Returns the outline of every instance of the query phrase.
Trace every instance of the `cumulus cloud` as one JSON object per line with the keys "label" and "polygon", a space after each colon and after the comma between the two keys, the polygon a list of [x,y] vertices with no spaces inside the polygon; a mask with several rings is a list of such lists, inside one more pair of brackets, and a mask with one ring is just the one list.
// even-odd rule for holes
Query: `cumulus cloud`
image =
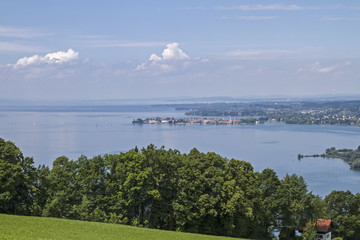
{"label": "cumulus cloud", "polygon": [[178,46],[178,43],[170,43],[172,44],[167,44],[167,48],[163,50],[163,51],[162,55],[164,60],[184,60],[189,59],[189,56],[182,51]]}
{"label": "cumulus cloud", "polygon": [[165,70],[167,71],[174,70],[180,63],[183,67],[188,65],[189,63],[188,61],[192,59],[183,51],[183,50],[179,48],[179,44],[175,42],[173,43],[167,44],[165,49],[163,51],[161,57],[154,53],[150,55],[150,56],[147,62],[142,63],[137,66],[136,70],[144,70],[150,67],[157,68],[161,70]]}
{"label": "cumulus cloud", "polygon": [[24,57],[18,60],[16,64],[12,65],[15,67],[22,67],[31,65],[48,64],[61,64],[69,62],[76,60],[79,56],[79,52],[76,52],[72,49],[68,49],[68,51],[67,52],[61,51],[50,53],[49,53],[44,56],[35,55],[30,57]]}
{"label": "cumulus cloud", "polygon": [[155,54],[151,54],[150,58],[149,56],[149,61],[161,61],[161,57],[160,57]]}

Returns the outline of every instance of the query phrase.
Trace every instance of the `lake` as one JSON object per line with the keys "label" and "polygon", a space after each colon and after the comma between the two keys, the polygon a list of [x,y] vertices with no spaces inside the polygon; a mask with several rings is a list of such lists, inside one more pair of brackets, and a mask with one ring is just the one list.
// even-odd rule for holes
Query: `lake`
{"label": "lake", "polygon": [[354,193],[360,191],[360,171],[350,170],[349,165],[338,159],[311,158],[297,159],[297,154],[319,154],[324,153],[326,148],[330,147],[355,149],[360,145],[360,128],[351,126],[289,125],[278,123],[268,123],[261,125],[210,125],[174,125],[158,124],[134,125],[130,122],[135,118],[160,117],[185,117],[183,111],[177,111],[170,107],[138,106],[98,107],[85,108],[79,107],[52,107],[0,108],[0,137],[6,140],[11,140],[21,149],[25,156],[33,156],[36,165],[43,164],[51,166],[56,157],[63,155],[76,160],[81,154],[91,157],[98,155],[124,152],[136,147],[145,147],[151,143],[158,147],[178,149],[183,153],[187,153],[194,147],[203,152],[215,152],[225,157],[245,160],[251,163],[256,171],[260,171],[266,168],[272,168],[277,172],[279,177],[294,173],[303,176],[308,185],[308,189],[316,194],[324,196],[334,190],[350,190]]}

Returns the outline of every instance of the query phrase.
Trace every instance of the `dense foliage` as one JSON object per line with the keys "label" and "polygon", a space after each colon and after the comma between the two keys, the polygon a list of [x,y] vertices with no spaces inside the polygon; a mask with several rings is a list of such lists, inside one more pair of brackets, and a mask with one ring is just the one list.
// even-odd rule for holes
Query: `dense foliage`
{"label": "dense foliage", "polygon": [[82,156],[75,160],[71,160],[64,156],[59,157],[54,161],[51,169],[46,166],[33,167],[33,158],[23,157],[21,152],[13,143],[0,138],[0,213],[45,216],[92,221],[118,223],[161,229],[218,235],[264,239],[268,239],[277,231],[282,239],[292,239],[299,222],[305,219],[332,218],[338,226],[335,235],[344,237],[344,239],[354,239],[360,232],[360,213],[360,194],[353,195],[349,192],[334,191],[323,200],[309,192],[303,178],[294,174],[280,179],[272,169],[265,169],[260,173],[254,171],[250,163],[233,159],[229,160],[214,153],[202,153],[195,149],[186,154],[182,154],[177,150],[157,148],[152,145],[140,150],[136,148],[124,153],[89,158]]}

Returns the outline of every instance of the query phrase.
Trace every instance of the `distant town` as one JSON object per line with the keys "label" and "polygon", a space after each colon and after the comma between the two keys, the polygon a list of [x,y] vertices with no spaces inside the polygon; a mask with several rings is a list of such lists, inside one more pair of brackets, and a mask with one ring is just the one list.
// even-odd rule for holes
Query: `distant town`
{"label": "distant town", "polygon": [[254,118],[200,118],[163,118],[157,117],[155,118],[149,118],[143,119],[139,118],[135,120],[135,119],[131,122],[134,124],[163,124],[184,125],[229,125],[252,124],[263,124],[265,120]]}
{"label": "distant town", "polygon": [[186,116],[205,116],[222,117],[226,116],[237,117],[241,116],[258,119],[262,118],[262,121],[274,121],[283,122],[287,124],[295,124],[318,125],[326,124],[335,125],[349,125],[360,126],[360,101],[329,101],[274,101],[260,102],[238,103],[221,103],[199,104],[186,104],[175,106],[177,110],[184,110]]}
{"label": "distant town", "polygon": [[182,104],[168,105],[178,110],[185,111],[186,118],[159,118],[161,117],[143,119],[139,118],[132,121],[135,124],[168,124],[191,125],[228,125],[251,124],[262,124],[268,121],[273,122],[282,122],[288,124],[323,125],[323,124],[336,125],[345,125],[360,126],[360,101],[324,101],[316,102],[306,101],[302,102],[296,101],[276,101],[272,102],[229,103],[192,104]]}

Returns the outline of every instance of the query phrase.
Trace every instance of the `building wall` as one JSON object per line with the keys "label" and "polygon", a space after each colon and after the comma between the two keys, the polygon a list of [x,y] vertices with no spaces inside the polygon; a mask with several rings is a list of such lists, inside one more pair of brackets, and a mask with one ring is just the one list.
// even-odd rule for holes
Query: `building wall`
{"label": "building wall", "polygon": [[331,232],[324,234],[320,234],[318,233],[316,237],[315,236],[314,240],[331,240]]}

